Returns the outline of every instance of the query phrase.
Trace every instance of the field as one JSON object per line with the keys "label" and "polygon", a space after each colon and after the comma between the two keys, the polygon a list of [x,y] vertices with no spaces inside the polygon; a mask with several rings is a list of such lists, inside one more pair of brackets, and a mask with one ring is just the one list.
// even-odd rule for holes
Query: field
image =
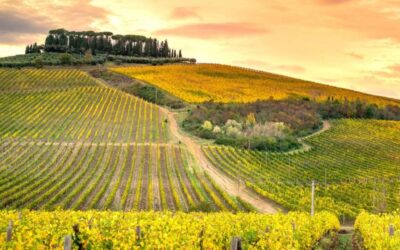
{"label": "field", "polygon": [[44,92],[45,90],[66,89],[76,87],[84,87],[97,86],[96,82],[83,72],[75,69],[54,70],[52,69],[18,69],[20,70],[12,69],[0,69],[0,93],[24,91],[37,91]]}
{"label": "field", "polygon": [[295,210],[309,211],[311,202],[311,181],[316,179],[316,210],[327,209],[340,215],[346,215],[354,218],[362,209],[375,212],[383,212],[396,210],[400,201],[400,181],[399,177],[400,163],[400,123],[388,121],[364,120],[338,120],[331,122],[332,128],[318,135],[305,140],[308,148],[290,153],[269,153],[234,149],[229,147],[209,146],[203,147],[203,151],[212,163],[233,179],[246,181],[246,185],[265,197],[276,201],[288,209]]}
{"label": "field", "polygon": [[[92,211],[82,212],[66,211],[44,212],[32,212],[24,211],[20,214],[13,211],[0,211],[0,231],[8,226],[9,220],[13,220],[13,240],[5,244],[6,233],[0,233],[0,244],[9,249],[62,249],[65,234],[66,235],[78,236],[85,249],[223,249],[229,249],[233,238],[240,235],[244,249],[272,249],[276,250],[299,249],[309,249],[329,230],[338,229],[339,223],[336,217],[328,213],[320,213],[311,218],[308,214],[298,213],[265,215],[250,213],[214,213],[210,214],[200,213],[174,213],[166,212],[162,213],[146,212],[139,213],[129,212],[96,212]],[[76,223],[79,227],[79,234],[74,233],[72,228]],[[141,228],[138,234],[137,227]]]}
{"label": "field", "polygon": [[109,144],[83,143],[63,144],[53,143],[47,144],[10,143],[1,145],[0,186],[0,208],[24,209],[22,208],[54,210],[59,207],[63,208],[84,210],[93,209],[103,210],[107,209],[128,211],[133,210],[176,210],[187,211],[194,208],[201,203],[211,203],[211,210],[234,211],[245,210],[245,207],[225,194],[209,181],[207,177],[189,168],[187,161],[187,152],[183,149],[173,145],[143,144],[132,143],[128,145],[115,143]]}
{"label": "field", "polygon": [[108,88],[93,86],[50,91],[23,92],[19,91],[11,93],[2,94],[0,104],[0,117],[1,121],[0,128],[0,137],[4,139],[51,141],[71,142],[80,141],[103,142],[161,142],[166,141],[168,135],[164,122],[164,118],[157,107],[140,99],[133,98],[116,90]]}
{"label": "field", "polygon": [[268,73],[223,65],[211,64],[199,64],[195,65],[176,65],[140,67],[132,67],[110,68],[114,71],[152,84],[176,96],[189,103],[199,103],[209,101],[228,103],[234,102],[239,103],[253,102],[259,100],[267,100],[272,97],[275,99],[284,99],[291,96],[309,97],[318,100],[325,100],[329,97],[334,97],[341,100],[347,98],[350,100],[364,100],[381,105],[385,105],[389,104],[400,105],[399,101],[386,98],[373,96],[349,90],[339,88]]}
{"label": "field", "polygon": [[169,143],[168,127],[165,116],[157,106],[103,85],[97,82],[81,71],[65,69],[41,70],[0,70],[0,149],[0,208],[8,208],[54,209],[59,207],[77,209],[148,210],[180,210],[185,211],[196,209],[200,205],[207,205],[211,211],[235,211],[251,209],[247,205],[228,196],[190,162],[190,156],[183,147]]}

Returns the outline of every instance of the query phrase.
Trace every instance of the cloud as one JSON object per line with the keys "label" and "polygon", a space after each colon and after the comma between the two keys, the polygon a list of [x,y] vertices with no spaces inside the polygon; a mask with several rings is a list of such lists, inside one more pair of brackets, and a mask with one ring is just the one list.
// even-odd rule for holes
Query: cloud
{"label": "cloud", "polygon": [[372,72],[372,75],[374,75],[385,78],[400,78],[400,64],[397,64],[393,65],[387,66],[385,70],[377,71]]}
{"label": "cloud", "polygon": [[247,36],[252,35],[258,35],[267,33],[267,30],[257,25],[246,23],[197,23],[193,24],[188,24],[172,28],[168,28],[159,30],[154,33],[157,35],[168,35],[185,37],[194,38],[204,39],[217,38],[231,38]]}
{"label": "cloud", "polygon": [[32,20],[25,16],[19,16],[18,13],[14,13],[2,10],[0,10],[0,34],[13,34],[17,33],[18,34],[22,33],[31,34],[44,32],[50,27],[46,26],[49,25],[36,20]]}
{"label": "cloud", "polygon": [[394,2],[376,1],[349,1],[344,8],[340,6],[337,8],[323,8],[320,13],[324,18],[322,26],[330,27],[334,29],[343,29],[360,34],[368,38],[375,39],[390,39],[400,41],[400,11]]}
{"label": "cloud", "polygon": [[243,65],[245,65],[243,66],[249,65],[252,67],[258,68],[259,69],[263,69],[269,71],[282,71],[292,73],[303,73],[307,70],[305,68],[299,65],[282,64],[278,65],[271,64],[264,61],[252,59],[248,59],[244,60],[239,60],[231,62],[234,64]]}
{"label": "cloud", "polygon": [[202,19],[198,13],[197,12],[196,8],[180,7],[178,7],[174,9],[173,10],[170,15],[171,20],[172,19],[181,19],[196,18],[201,20]]}
{"label": "cloud", "polygon": [[10,45],[19,44],[26,44],[36,42],[31,38],[35,39],[46,34],[48,30],[56,28],[77,29],[89,29],[94,22],[107,22],[109,13],[103,8],[92,5],[90,1],[86,0],[81,1],[75,0],[69,0],[57,2],[48,2],[44,1],[36,2],[16,0],[5,0],[1,3],[0,18],[0,44],[6,44]]}
{"label": "cloud", "polygon": [[349,53],[344,53],[347,55],[355,59],[361,60],[364,59],[364,56],[360,54],[352,52],[347,52]]}
{"label": "cloud", "polygon": [[303,73],[305,72],[305,68],[301,66],[297,65],[280,65],[272,67],[279,70],[280,70],[296,73]]}
{"label": "cloud", "polygon": [[341,4],[346,2],[350,2],[352,0],[317,0],[317,3],[326,5]]}

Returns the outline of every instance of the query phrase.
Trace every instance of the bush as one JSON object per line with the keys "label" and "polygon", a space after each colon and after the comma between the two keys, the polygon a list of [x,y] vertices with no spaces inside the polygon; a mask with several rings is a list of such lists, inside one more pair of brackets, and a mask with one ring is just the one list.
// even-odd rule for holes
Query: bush
{"label": "bush", "polygon": [[189,212],[213,212],[214,210],[212,204],[209,202],[201,202],[200,204],[194,205],[189,208]]}
{"label": "bush", "polygon": [[42,57],[38,57],[34,60],[34,64],[36,68],[43,68],[44,64],[43,59]]}
{"label": "bush", "polygon": [[271,151],[276,152],[287,151],[299,148],[300,144],[295,137],[288,136],[284,138],[264,137],[233,137],[225,135],[221,135],[217,137],[215,143],[217,144],[231,146],[245,149],[249,149],[263,151]]}
{"label": "bush", "polygon": [[61,54],[59,57],[59,60],[62,65],[67,65],[72,63],[72,56],[70,54],[64,53],[65,54]]}
{"label": "bush", "polygon": [[122,60],[118,59],[114,61],[115,65],[121,65],[122,64]]}

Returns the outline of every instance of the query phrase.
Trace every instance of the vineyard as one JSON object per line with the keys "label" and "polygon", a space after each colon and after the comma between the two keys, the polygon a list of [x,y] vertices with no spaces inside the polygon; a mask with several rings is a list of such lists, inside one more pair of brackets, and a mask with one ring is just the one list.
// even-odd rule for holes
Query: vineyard
{"label": "vineyard", "polygon": [[355,224],[355,228],[360,234],[362,238],[362,242],[366,249],[374,250],[387,249],[400,249],[400,236],[399,232],[400,224],[400,216],[398,212],[395,212],[391,214],[384,214],[378,215],[374,214],[370,214],[363,212],[357,218]]}
{"label": "vineyard", "polygon": [[163,142],[167,140],[167,131],[165,127],[164,117],[156,106],[140,99],[131,97],[116,90],[108,88],[94,86],[92,87],[83,87],[60,90],[35,92],[31,93],[19,92],[3,94],[0,97],[0,117],[1,121],[0,128],[0,137],[4,139],[13,139],[24,140],[73,142],[77,141],[106,142]]}
{"label": "vineyard", "polygon": [[5,249],[62,249],[65,235],[72,235],[75,239],[79,238],[84,249],[208,249],[228,249],[234,237],[241,236],[244,249],[272,249],[276,250],[297,249],[310,249],[328,230],[336,230],[340,227],[336,217],[328,213],[319,213],[312,217],[303,213],[296,213],[269,215],[264,215],[252,213],[240,213],[236,214],[228,213],[175,213],[165,212],[161,213],[149,212],[136,213],[132,212],[96,212],[92,211],[82,212],[66,211],[44,212],[32,212],[24,211],[20,213],[12,211],[0,211],[0,230],[6,229],[11,219],[13,232],[10,241],[6,242],[6,233],[0,234],[0,244],[6,247]]}
{"label": "vineyard", "polygon": [[211,64],[198,64],[196,65],[173,65],[150,67],[132,67],[110,68],[114,71],[152,84],[190,103],[199,103],[209,101],[228,103],[234,102],[243,103],[254,102],[258,100],[267,100],[271,98],[278,99],[284,99],[291,96],[309,97],[318,100],[326,100],[328,96],[342,100],[346,98],[350,100],[355,100],[359,99],[382,105],[392,104],[399,105],[399,101],[391,99],[369,95],[349,90],[287,77],[264,72],[223,65]]}
{"label": "vineyard", "polygon": [[327,209],[340,215],[345,215],[355,218],[361,210],[377,212],[383,212],[396,210],[400,201],[400,178],[399,174],[400,166],[400,123],[396,122],[371,120],[338,120],[332,122],[332,128],[316,136],[305,139],[306,146],[303,150],[299,150],[289,153],[271,153],[234,149],[229,147],[209,146],[204,146],[203,151],[210,161],[222,171],[233,179],[245,182],[247,186],[261,195],[277,202],[287,208],[293,210],[309,211],[311,204],[311,183],[313,179],[317,182],[316,191],[316,210]]}
{"label": "vineyard", "polygon": [[83,72],[75,69],[65,69],[61,70],[45,69],[5,69],[0,69],[0,93],[8,92],[27,91],[39,91],[70,88],[77,87],[83,87],[96,86],[96,82],[93,80]]}
{"label": "vineyard", "polygon": [[160,109],[155,105],[100,84],[80,70],[40,70],[25,69],[21,70],[0,70],[0,141],[0,208],[5,209],[16,208],[42,209],[51,210],[60,208],[85,210],[89,209],[134,210],[176,210],[184,211],[206,209],[212,211],[247,211],[253,209],[239,199],[233,199],[225,193],[206,175],[189,162],[193,161],[183,146],[169,144],[168,121]]}
{"label": "vineyard", "polygon": [[0,185],[0,208],[15,209],[20,209],[24,208],[53,210],[59,207],[63,208],[84,210],[93,209],[103,210],[107,209],[118,210],[175,210],[188,211],[195,208],[200,204],[211,204],[211,210],[218,211],[235,211],[246,210],[246,205],[229,197],[205,176],[188,167],[187,152],[182,148],[172,145],[162,145],[154,144],[146,145],[134,143],[130,145],[117,144],[109,145],[76,143],[72,144],[51,144],[25,145],[8,143],[1,146]]}

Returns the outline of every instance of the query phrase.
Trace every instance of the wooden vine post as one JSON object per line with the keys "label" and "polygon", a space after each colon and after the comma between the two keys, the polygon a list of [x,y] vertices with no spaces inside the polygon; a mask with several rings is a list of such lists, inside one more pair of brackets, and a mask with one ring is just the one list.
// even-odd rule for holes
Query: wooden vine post
{"label": "wooden vine post", "polygon": [[389,228],[389,234],[392,238],[394,235],[395,230],[393,225],[390,225]]}
{"label": "wooden vine post", "polygon": [[10,242],[12,239],[13,222],[12,220],[11,220],[10,219],[9,224],[7,228],[6,238],[6,242]]}
{"label": "wooden vine post", "polygon": [[136,244],[139,245],[141,238],[141,231],[140,226],[137,226],[136,229]]}
{"label": "wooden vine post", "polygon": [[234,237],[231,242],[231,250],[242,250],[242,242],[240,237]]}
{"label": "wooden vine post", "polygon": [[311,198],[311,216],[314,216],[314,207],[315,191],[315,180],[313,180],[312,183]]}
{"label": "wooden vine post", "polygon": [[70,235],[68,235],[64,237],[64,248],[62,249],[67,250],[72,250],[72,239]]}

